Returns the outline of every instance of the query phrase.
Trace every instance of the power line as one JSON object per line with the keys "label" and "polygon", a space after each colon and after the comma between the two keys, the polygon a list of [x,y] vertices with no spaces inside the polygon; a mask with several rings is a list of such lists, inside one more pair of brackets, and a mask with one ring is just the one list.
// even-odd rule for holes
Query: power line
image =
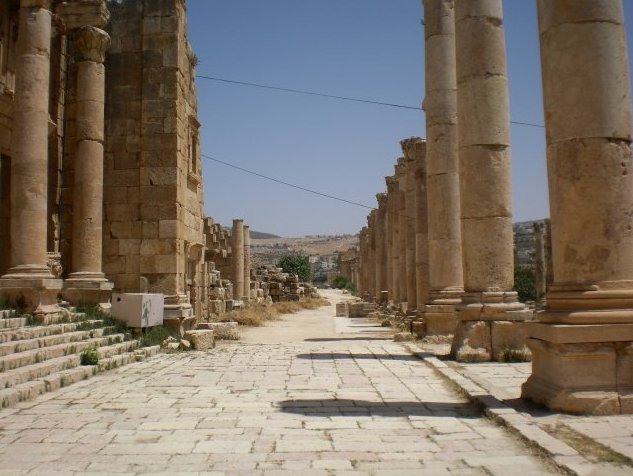
{"label": "power line", "polygon": [[314,190],[300,186],[253,171],[209,156],[201,153],[201,157],[241,171],[273,182],[310,193],[316,195],[338,201],[353,205],[372,210],[377,209],[371,206],[352,201]]}
{"label": "power line", "polygon": [[[241,81],[202,75],[195,76],[201,79],[238,85],[278,91],[290,93],[307,95],[347,101],[405,109],[423,111],[423,108],[416,106],[412,106],[366,99],[335,95],[299,89],[280,87],[250,82]],[[540,124],[518,121],[509,121],[513,124],[544,129],[544,126]]]}
{"label": "power line", "polygon": [[198,75],[197,78],[227,83],[273,90],[298,94],[308,95],[333,99],[357,102],[399,108],[417,110],[423,110],[419,107],[390,103],[389,103],[366,99],[348,97],[315,92],[311,91],[288,88],[279,87],[248,82],[239,81],[201,75]]}

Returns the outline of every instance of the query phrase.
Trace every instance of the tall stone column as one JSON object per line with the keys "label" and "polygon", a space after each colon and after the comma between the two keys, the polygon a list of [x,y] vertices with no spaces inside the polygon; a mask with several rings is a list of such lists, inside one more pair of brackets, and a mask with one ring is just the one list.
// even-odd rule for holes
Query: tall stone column
{"label": "tall stone column", "polygon": [[250,229],[250,225],[244,225],[243,229],[244,249],[244,288],[243,295],[246,301],[250,300],[251,274],[251,248]]}
{"label": "tall stone column", "polygon": [[385,304],[382,293],[388,289],[387,284],[387,199],[387,194],[381,193],[376,196],[378,204],[378,211],[376,221],[375,235],[376,253],[375,257],[376,263],[376,273],[375,277],[376,283],[376,292],[375,294],[376,302]]}
{"label": "tall stone column", "polygon": [[395,288],[394,285],[394,254],[393,250],[394,244],[394,227],[395,221],[394,212],[395,190],[395,182],[394,178],[390,176],[385,178],[387,189],[386,218],[386,240],[385,249],[386,271],[386,288],[388,292],[388,302],[394,303]]}
{"label": "tall stone column", "polygon": [[513,323],[531,315],[518,300],[517,293],[513,291],[513,238],[511,204],[511,179],[508,88],[506,72],[505,49],[501,0],[455,0],[457,68],[457,102],[460,125],[458,129],[459,147],[464,282],[465,292],[463,296],[457,329],[453,342],[452,355],[458,359],[485,360],[495,358],[506,349],[525,349],[522,327]]}
{"label": "tall stone column", "polygon": [[12,158],[10,188],[10,207],[11,267],[8,272],[0,281],[0,296],[14,304],[22,302],[28,312],[54,312],[63,281],[54,278],[47,266],[48,180],[49,83],[50,73],[51,22],[50,0],[22,0],[20,4],[16,62],[16,76],[11,147]]}
{"label": "tall stone column", "polygon": [[397,273],[397,282],[396,293],[397,299],[396,304],[406,311],[406,305],[402,304],[407,302],[407,285],[406,262],[407,234],[408,219],[406,209],[406,197],[407,181],[404,158],[400,157],[395,168],[395,175],[398,182],[397,205],[397,215],[398,223],[397,244],[396,242],[398,256]]}
{"label": "tall stone column", "polygon": [[429,293],[424,310],[425,335],[445,335],[454,333],[457,322],[456,307],[461,301],[463,286],[458,144],[457,131],[457,97],[454,0],[423,0],[425,24],[425,96],[424,106],[426,118],[426,180],[428,200],[428,247]]}
{"label": "tall stone column", "polygon": [[68,279],[64,284],[64,295],[70,302],[79,303],[109,304],[113,284],[107,281],[102,271],[103,201],[104,119],[105,85],[105,54],[110,45],[110,37],[104,30],[91,26],[85,26],[74,32],[74,43],[77,54],[76,131],[77,137],[74,171],[72,269]]}
{"label": "tall stone column", "polygon": [[392,280],[393,294],[392,301],[394,306],[399,307],[401,302],[400,286],[401,284],[401,270],[400,263],[401,259],[400,238],[400,219],[402,215],[400,208],[402,200],[398,177],[394,174],[393,178],[393,182],[392,219],[393,217],[392,232],[391,254],[392,262]]}
{"label": "tall stone column", "polygon": [[428,295],[429,280],[428,275],[428,234],[427,211],[426,164],[426,141],[416,137],[401,141],[401,145],[404,155],[411,160],[409,178],[412,184],[411,195],[412,206],[407,208],[407,214],[411,217],[410,221],[414,229],[411,246],[412,252],[411,263],[413,267],[414,279],[414,287],[412,291],[415,295],[416,310],[420,311],[426,300]]}
{"label": "tall stone column", "polygon": [[417,307],[416,272],[416,194],[417,184],[415,174],[415,160],[413,156],[409,154],[410,151],[403,146],[402,148],[404,157],[403,163],[404,199],[404,224],[405,246],[403,253],[405,260],[403,268],[404,276],[404,283],[403,290],[408,311],[415,311]]}
{"label": "tall stone column", "polygon": [[233,223],[231,239],[233,280],[233,300],[242,300],[244,291],[244,225],[242,219],[234,219]]}
{"label": "tall stone column", "polygon": [[528,344],[533,353],[532,375],[523,387],[523,396],[544,404],[557,411],[604,414],[633,413],[633,173],[631,138],[632,117],[628,62],[622,2],[615,0],[538,0],[538,8],[547,147],[554,281],[548,292],[546,310],[537,314],[537,322],[528,325]]}
{"label": "tall stone column", "polygon": [[368,217],[368,267],[367,271],[368,291],[370,295],[367,300],[375,300],[377,286],[376,283],[376,270],[377,266],[376,259],[376,236],[377,210],[372,210]]}

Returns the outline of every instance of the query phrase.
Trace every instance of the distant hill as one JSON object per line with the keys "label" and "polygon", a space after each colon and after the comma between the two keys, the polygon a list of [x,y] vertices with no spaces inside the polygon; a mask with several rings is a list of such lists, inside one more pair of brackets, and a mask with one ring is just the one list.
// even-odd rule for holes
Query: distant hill
{"label": "distant hill", "polygon": [[268,233],[260,232],[250,230],[250,235],[251,239],[274,239],[281,238],[280,236]]}

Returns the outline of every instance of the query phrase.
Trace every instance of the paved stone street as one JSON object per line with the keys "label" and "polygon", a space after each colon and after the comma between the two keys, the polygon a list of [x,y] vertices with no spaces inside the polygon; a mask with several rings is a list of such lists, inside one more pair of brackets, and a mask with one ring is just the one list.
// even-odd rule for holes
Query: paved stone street
{"label": "paved stone street", "polygon": [[[163,355],[107,373],[0,413],[0,474],[9,474],[205,474],[229,474],[376,475],[509,474],[520,468],[521,475],[544,474],[554,470],[511,434],[491,422],[440,378],[431,368],[388,339],[384,331],[367,320],[335,318],[332,306],[289,316],[267,328],[248,330],[244,342],[222,343],[213,351]],[[291,336],[286,343],[253,344],[260,330],[269,342]]]}

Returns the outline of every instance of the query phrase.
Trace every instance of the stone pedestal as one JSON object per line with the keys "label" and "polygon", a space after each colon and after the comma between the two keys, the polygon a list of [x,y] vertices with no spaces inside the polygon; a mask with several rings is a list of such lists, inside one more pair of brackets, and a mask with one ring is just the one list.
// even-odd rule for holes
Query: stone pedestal
{"label": "stone pedestal", "polygon": [[454,0],[424,0],[425,32],[425,96],[424,106],[426,117],[426,182],[428,199],[428,257],[429,293],[423,315],[426,335],[444,335],[453,334],[457,325],[456,307],[461,301],[463,285],[461,225],[457,123],[457,96]]}
{"label": "stone pedestal", "polygon": [[103,191],[105,69],[103,64],[106,52],[110,45],[110,37],[106,32],[96,27],[88,26],[78,29],[74,34],[75,49],[78,55],[77,72],[76,123],[77,144],[74,165],[72,271],[64,284],[64,298],[72,303],[99,304],[103,306],[109,306],[113,284],[107,281],[102,271]]}
{"label": "stone pedestal", "polygon": [[[458,308],[459,318],[452,350],[453,357],[460,358],[470,352],[475,341],[481,344],[479,354],[489,359],[498,356],[498,344],[493,340],[477,339],[483,328],[490,328],[490,335],[494,336],[495,321],[513,323],[518,320],[530,318],[531,314],[517,299],[517,294],[513,292],[514,268],[511,197],[509,113],[502,8],[502,0],[455,0],[455,12],[457,92],[459,155],[460,195],[464,281],[465,293]],[[517,326],[505,323],[503,342],[508,351],[524,351],[524,344]],[[516,330],[516,336],[510,336]]]}
{"label": "stone pedestal", "polygon": [[523,396],[558,411],[602,414],[633,413],[633,236],[633,152],[631,146],[632,114],[628,63],[621,2],[602,0],[589,1],[539,0],[538,6],[547,145],[554,283],[548,290],[546,309],[537,314],[537,322],[527,326],[528,343],[533,354],[533,373],[523,387]]}
{"label": "stone pedestal", "polygon": [[57,312],[57,298],[62,286],[62,280],[55,279],[47,265],[47,231],[48,215],[47,211],[48,165],[49,97],[51,20],[50,1],[23,0],[20,7],[16,63],[16,78],[11,149],[13,154],[10,189],[11,245],[10,268],[7,274],[0,279],[0,296],[14,305],[22,307],[26,312]]}

